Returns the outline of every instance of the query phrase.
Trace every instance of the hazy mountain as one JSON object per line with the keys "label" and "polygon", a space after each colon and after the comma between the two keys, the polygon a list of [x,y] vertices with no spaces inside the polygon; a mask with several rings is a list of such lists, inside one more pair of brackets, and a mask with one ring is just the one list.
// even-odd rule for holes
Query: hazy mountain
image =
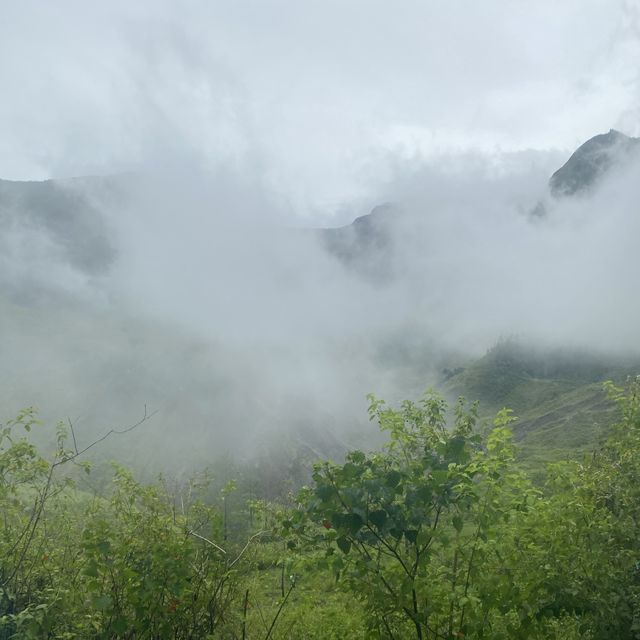
{"label": "hazy mountain", "polygon": [[[102,212],[125,208],[140,177],[131,174],[105,177],[92,176],[72,179],[20,182],[0,180],[0,227],[4,231],[0,237],[0,287],[17,299],[37,298],[47,295],[47,279],[39,281],[36,276],[38,262],[49,264],[46,274],[53,277],[55,271],[66,270],[86,278],[100,277],[108,273],[118,256],[111,222]],[[318,229],[314,231],[324,249],[350,270],[367,279],[382,283],[399,274],[394,258],[398,256],[398,229],[404,224],[411,228],[401,207],[391,203],[385,203],[343,227]],[[579,147],[562,167],[551,176],[548,187],[554,197],[572,196],[590,191],[609,170],[627,161],[640,150],[640,139],[632,138],[612,129],[608,133],[595,136]],[[546,207],[541,200],[533,211],[536,216],[546,215]],[[24,266],[16,275],[16,264]]]}
{"label": "hazy mountain", "polygon": [[639,153],[640,147],[640,139],[629,137],[618,131],[611,129],[608,133],[596,135],[584,143],[574,152],[566,163],[551,176],[549,186],[552,195],[556,197],[569,196],[587,191],[595,186],[602,177],[613,167],[618,163],[628,161],[631,154]]}
{"label": "hazy mountain", "polygon": [[95,201],[99,195],[114,194],[119,182],[118,178],[88,177],[65,180],[54,180],[21,182],[0,180],[0,225],[4,231],[3,238],[7,239],[7,230],[22,231],[36,235],[41,232],[46,235],[57,252],[59,258],[75,268],[88,274],[95,275],[106,272],[115,259],[116,252],[110,241],[107,223],[101,215]]}
{"label": "hazy mountain", "polygon": [[[357,218],[352,224],[337,228],[319,230],[325,248],[345,265],[363,276],[375,278],[378,282],[387,280],[393,275],[391,267],[392,259],[397,242],[396,232],[403,214],[399,207],[389,203],[375,207],[369,214]],[[640,138],[630,137],[612,128],[608,133],[594,136],[579,147],[570,157],[549,179],[549,188],[551,195],[557,198],[574,196],[591,192],[606,174],[618,167],[622,168],[640,153]],[[530,210],[531,218],[543,218],[549,213],[544,197]]]}
{"label": "hazy mountain", "polygon": [[137,179],[132,175],[94,176],[57,180],[35,181],[0,181],[0,291],[17,302],[30,303],[63,298],[78,287],[92,289],[98,280],[108,276],[119,256],[112,220],[104,214],[105,208],[115,212],[125,207]]}
{"label": "hazy mountain", "polygon": [[357,218],[350,224],[342,227],[322,229],[318,230],[324,248],[348,267],[355,270],[361,275],[372,278],[378,281],[384,281],[391,276],[389,261],[390,256],[395,250],[395,243],[394,226],[401,213],[398,208],[389,203],[375,207],[370,213]]}

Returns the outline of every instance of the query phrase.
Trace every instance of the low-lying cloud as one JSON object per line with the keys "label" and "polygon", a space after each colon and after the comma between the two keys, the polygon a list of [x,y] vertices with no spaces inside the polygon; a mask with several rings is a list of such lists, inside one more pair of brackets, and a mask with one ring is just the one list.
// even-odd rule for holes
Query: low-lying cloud
{"label": "low-lying cloud", "polygon": [[[70,416],[91,433],[99,426],[134,422],[144,404],[160,411],[131,450],[148,449],[150,459],[179,466],[229,450],[252,453],[273,433],[292,433],[301,440],[322,432],[332,441],[342,441],[366,423],[364,395],[371,391],[393,399],[413,395],[437,380],[447,362],[480,355],[502,336],[518,335],[537,343],[585,348],[600,352],[637,351],[640,344],[638,274],[637,163],[618,168],[588,195],[559,199],[549,197],[546,182],[559,160],[557,153],[527,153],[499,156],[448,156],[431,163],[396,163],[391,180],[370,193],[372,201],[393,203],[379,212],[387,241],[367,255],[367,269],[332,254],[318,230],[296,228],[268,191],[238,175],[181,172],[113,178],[111,182],[84,180],[57,185],[89,209],[69,216],[67,237],[62,241],[50,224],[33,223],[20,208],[4,213],[3,334],[9,336],[1,374],[5,414],[33,402],[43,408],[47,417]],[[109,259],[99,272],[73,256],[106,246]]]}

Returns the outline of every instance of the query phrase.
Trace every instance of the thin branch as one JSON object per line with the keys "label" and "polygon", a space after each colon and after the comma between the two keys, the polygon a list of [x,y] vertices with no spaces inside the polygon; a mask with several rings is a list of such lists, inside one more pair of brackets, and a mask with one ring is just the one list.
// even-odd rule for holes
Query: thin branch
{"label": "thin branch", "polygon": [[[482,510],[478,518],[478,525],[475,534],[468,565],[466,575],[464,591],[464,596],[466,599],[469,590],[471,574],[473,568],[473,564],[480,537],[482,522],[493,487],[490,487],[486,495]],[[462,606],[459,625],[461,629],[464,623],[466,608],[466,603]]]}
{"label": "thin branch", "polygon": [[402,558],[398,553],[395,547],[393,547],[381,536],[367,523],[365,523],[366,528],[374,535],[379,542],[391,552],[393,556],[399,563],[402,567],[406,574],[410,579],[414,579],[415,575],[409,570]]}
{"label": "thin branch", "polygon": [[247,611],[249,600],[249,589],[247,589],[245,593],[243,608],[242,634],[242,640],[246,640],[246,625]]}
{"label": "thin branch", "polygon": [[26,556],[28,550],[34,537],[37,526],[44,509],[44,505],[48,495],[52,482],[55,465],[51,465],[44,488],[40,494],[40,499],[36,498],[37,507],[31,517],[27,537],[21,551],[17,562],[12,571],[3,583],[2,588],[4,589],[17,574]]}
{"label": "thin branch", "polygon": [[77,457],[78,454],[78,449],[74,428],[71,420],[68,416],[67,420],[72,436],[74,446],[74,450]]}
{"label": "thin branch", "polygon": [[293,582],[290,587],[285,597],[282,601],[271,624],[271,625],[265,638],[265,640],[269,640],[274,629],[279,616],[290,595],[292,591],[295,586],[295,582]]}
{"label": "thin branch", "polygon": [[117,435],[125,434],[132,431],[151,418],[158,412],[157,410],[148,415],[147,406],[145,403],[144,408],[144,413],[141,419],[136,423],[124,429],[111,429],[101,437],[93,442],[83,449],[77,452],[72,456],[65,458],[56,464],[61,464],[74,459],[83,454],[91,448],[107,439],[107,438],[113,434],[119,434]]}
{"label": "thin branch", "polygon": [[240,559],[246,551],[250,545],[253,540],[262,535],[268,532],[265,531],[260,531],[250,537],[245,546],[236,558],[231,562],[227,568],[228,570],[232,568]]}
{"label": "thin branch", "polygon": [[260,603],[258,599],[255,599],[255,604],[257,608],[260,617],[265,630],[268,631],[269,628],[262,612],[262,607],[261,609]]}
{"label": "thin branch", "polygon": [[191,535],[209,544],[218,550],[225,555],[228,553],[224,549],[214,542],[207,538],[189,529],[186,534]]}
{"label": "thin branch", "polygon": [[393,633],[387,620],[385,615],[382,615],[381,618],[385,627],[386,630],[391,640],[395,640],[395,637]]}
{"label": "thin branch", "polygon": [[45,484],[36,499],[33,510],[26,528],[13,546],[11,553],[15,550],[25,534],[27,534],[17,562],[12,571],[2,584],[2,588],[5,588],[18,573],[26,557],[27,552],[34,538],[37,527],[44,511],[46,502],[50,496],[50,492],[52,488],[54,474],[56,467],[73,461],[96,444],[103,441],[112,434],[123,434],[131,431],[150,418],[158,412],[156,411],[151,414],[147,414],[147,408],[145,404],[143,417],[135,424],[127,428],[121,430],[111,429],[109,432],[80,451],[77,450],[75,435],[72,427],[72,433],[74,441],[75,452],[72,456],[63,457],[57,460],[50,465]]}

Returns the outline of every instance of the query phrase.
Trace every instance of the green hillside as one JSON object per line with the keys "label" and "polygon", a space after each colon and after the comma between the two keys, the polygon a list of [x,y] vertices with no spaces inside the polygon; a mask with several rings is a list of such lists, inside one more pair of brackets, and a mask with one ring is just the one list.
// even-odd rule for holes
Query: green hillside
{"label": "green hillside", "polygon": [[449,397],[461,396],[480,401],[481,414],[488,416],[505,407],[511,408],[519,419],[514,425],[514,433],[521,457],[534,464],[576,456],[593,448],[602,436],[604,426],[610,424],[616,416],[616,410],[603,391],[603,384],[607,379],[621,384],[627,377],[640,371],[640,361],[629,357],[609,356],[568,349],[556,350],[531,347],[514,340],[500,341],[483,357],[454,372],[449,371],[443,389]]}

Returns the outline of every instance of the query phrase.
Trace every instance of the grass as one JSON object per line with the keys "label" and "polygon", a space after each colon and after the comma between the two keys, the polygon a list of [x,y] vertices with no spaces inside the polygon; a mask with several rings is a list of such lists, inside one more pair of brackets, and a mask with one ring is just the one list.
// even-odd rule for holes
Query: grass
{"label": "grass", "polygon": [[589,453],[605,435],[607,427],[616,417],[616,409],[603,392],[603,382],[610,379],[621,385],[627,377],[640,371],[640,361],[567,350],[562,351],[528,347],[513,341],[505,341],[498,344],[483,357],[473,362],[446,381],[443,391],[451,398],[461,395],[470,400],[479,400],[482,417],[489,419],[501,408],[509,407],[519,419],[514,425],[514,436],[519,446],[520,456],[525,467],[538,472],[548,462],[570,458],[580,458]]}
{"label": "grass", "polygon": [[[282,570],[282,546],[275,544],[260,544],[255,549],[257,564],[247,579],[245,587],[249,593],[246,620],[247,629],[252,629],[251,637],[266,638],[272,623],[277,616],[271,637],[280,640],[341,640],[345,638],[359,639],[365,637],[366,624],[365,613],[360,602],[344,589],[331,571],[309,560],[285,561],[285,571]],[[278,615],[284,596],[288,599]],[[287,594],[292,584],[292,577],[296,581],[287,598]]]}

